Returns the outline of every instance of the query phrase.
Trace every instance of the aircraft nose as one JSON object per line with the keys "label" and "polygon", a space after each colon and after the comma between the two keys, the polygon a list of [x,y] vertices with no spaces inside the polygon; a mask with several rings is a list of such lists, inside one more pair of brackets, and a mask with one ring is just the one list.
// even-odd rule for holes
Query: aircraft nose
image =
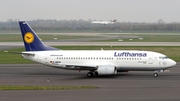
{"label": "aircraft nose", "polygon": [[176,62],[174,60],[170,60],[170,66],[172,66],[176,65]]}

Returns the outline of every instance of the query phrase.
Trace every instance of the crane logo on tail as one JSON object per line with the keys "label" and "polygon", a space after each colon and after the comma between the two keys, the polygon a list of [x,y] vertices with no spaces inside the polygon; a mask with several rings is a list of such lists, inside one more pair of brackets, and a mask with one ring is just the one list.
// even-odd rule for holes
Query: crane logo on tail
{"label": "crane logo on tail", "polygon": [[27,32],[24,36],[24,38],[25,42],[29,44],[33,42],[34,40],[34,36],[31,32]]}

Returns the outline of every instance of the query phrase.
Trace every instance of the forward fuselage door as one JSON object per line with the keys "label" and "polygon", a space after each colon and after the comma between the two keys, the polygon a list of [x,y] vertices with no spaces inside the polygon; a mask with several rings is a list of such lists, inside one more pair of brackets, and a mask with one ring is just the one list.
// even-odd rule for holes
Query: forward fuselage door
{"label": "forward fuselage door", "polygon": [[149,64],[153,64],[153,55],[151,53],[148,58],[148,60]]}
{"label": "forward fuselage door", "polygon": [[48,66],[49,62],[48,54],[45,54],[45,64],[47,64]]}

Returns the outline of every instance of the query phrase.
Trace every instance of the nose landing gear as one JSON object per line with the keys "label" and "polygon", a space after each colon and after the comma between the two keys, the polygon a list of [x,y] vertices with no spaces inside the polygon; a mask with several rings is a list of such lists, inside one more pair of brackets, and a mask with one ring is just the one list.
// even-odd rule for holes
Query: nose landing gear
{"label": "nose landing gear", "polygon": [[154,77],[158,77],[158,73],[154,73],[154,75],[153,73]]}
{"label": "nose landing gear", "polygon": [[156,72],[164,72],[164,70],[159,70],[155,71],[155,73],[153,75],[154,77],[158,77],[158,73]]}

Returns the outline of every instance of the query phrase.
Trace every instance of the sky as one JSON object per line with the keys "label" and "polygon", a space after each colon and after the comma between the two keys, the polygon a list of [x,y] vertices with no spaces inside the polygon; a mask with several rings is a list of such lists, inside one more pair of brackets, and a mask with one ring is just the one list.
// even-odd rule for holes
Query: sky
{"label": "sky", "polygon": [[93,20],[110,20],[117,19],[118,22],[156,22],[160,19],[161,19],[165,22],[180,22],[180,0],[0,0],[0,21],[7,21],[8,19],[29,20],[43,19],[70,20],[77,20],[81,19],[86,20],[90,19]]}

